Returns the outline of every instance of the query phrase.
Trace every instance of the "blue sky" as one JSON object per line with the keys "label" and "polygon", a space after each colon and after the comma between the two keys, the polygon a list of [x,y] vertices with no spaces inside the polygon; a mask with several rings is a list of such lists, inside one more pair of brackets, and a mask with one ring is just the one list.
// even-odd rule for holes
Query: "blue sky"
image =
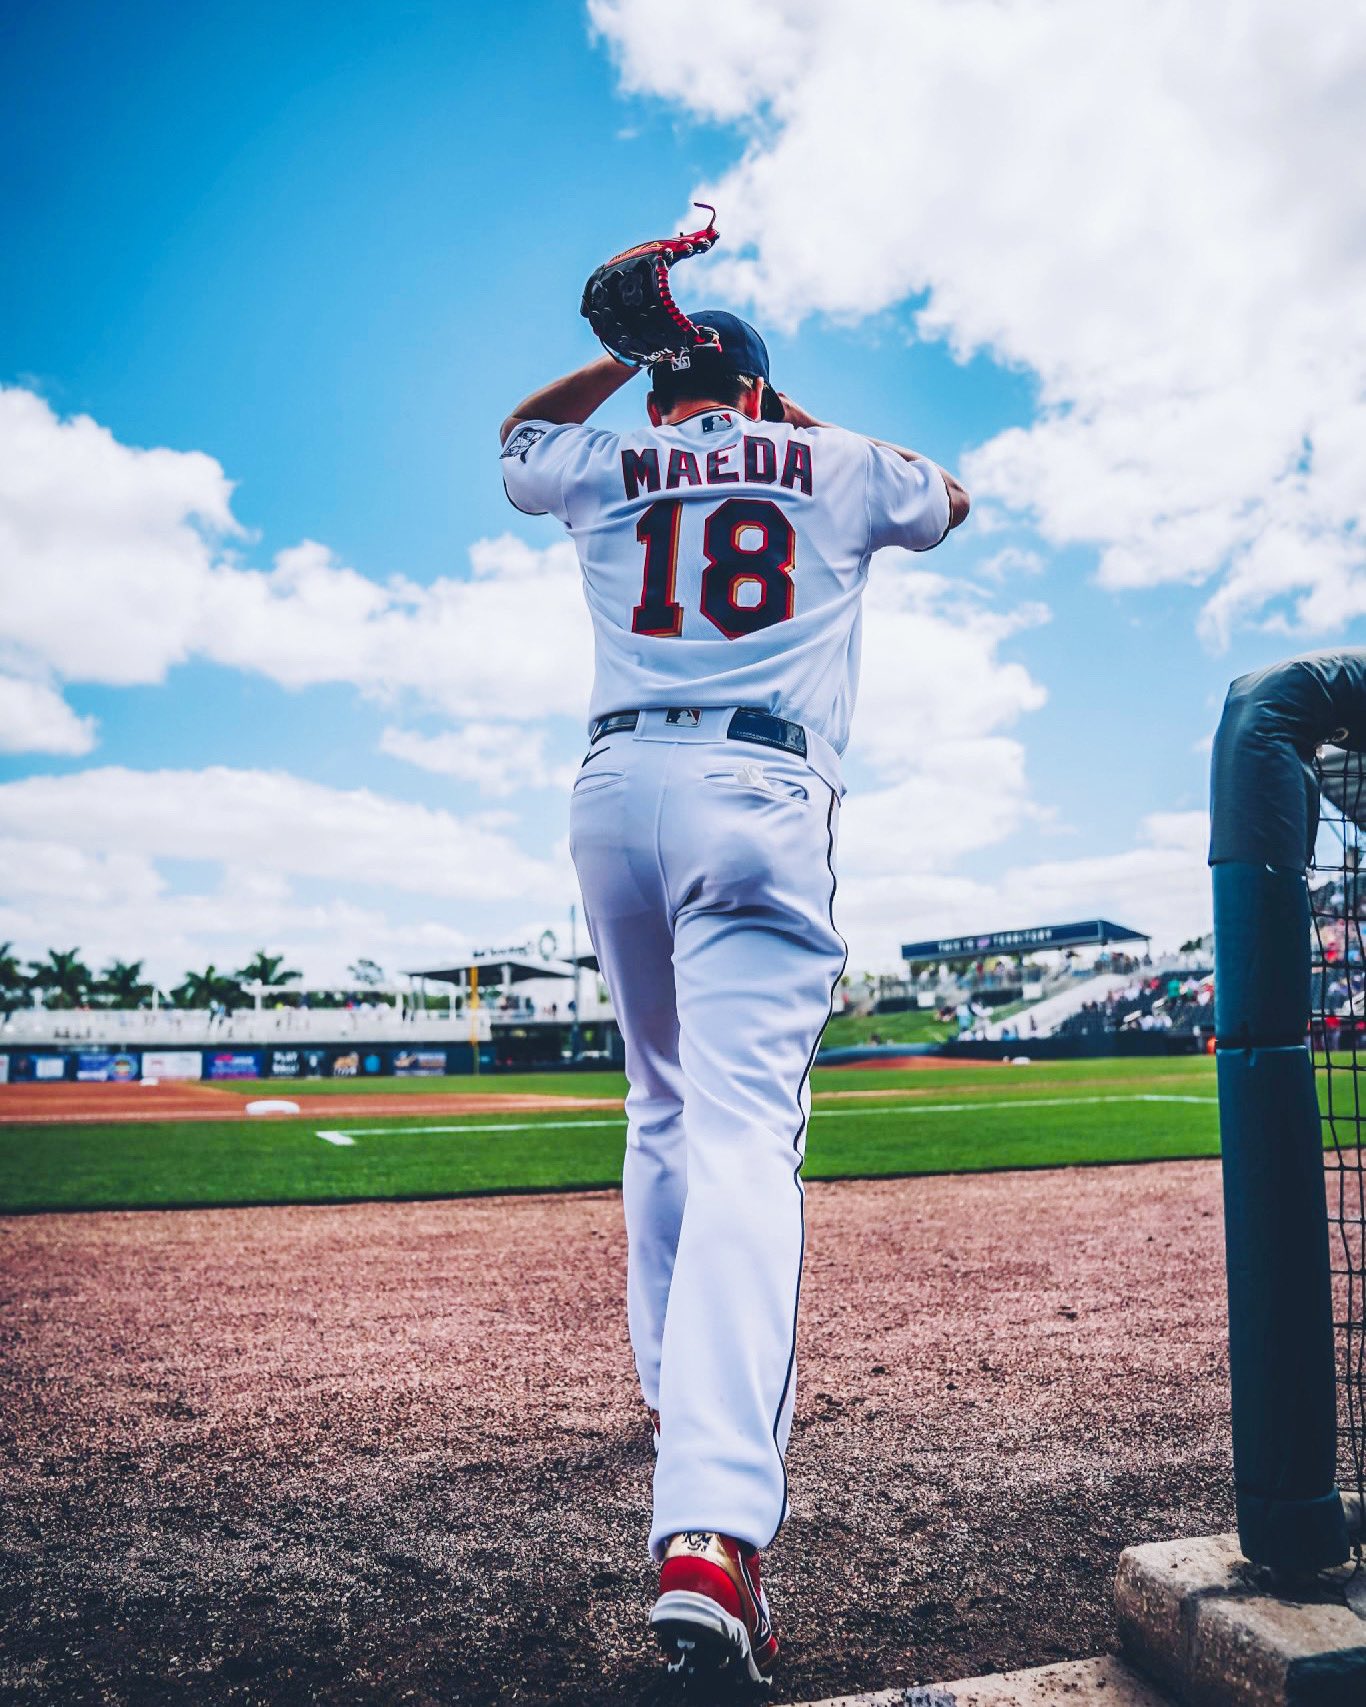
{"label": "blue sky", "polygon": [[[1360,399],[1359,337],[1346,351],[1347,396],[1329,395],[1312,354],[1259,371],[1246,353],[1282,304],[1223,284],[1252,240],[1232,215],[1206,232],[1209,260],[1191,260],[1181,210],[1151,202],[1128,132],[1143,132],[1160,174],[1165,124],[1202,195],[1231,201],[1213,166],[1244,119],[1216,87],[1173,115],[1138,70],[1112,68],[1120,97],[1070,115],[1112,177],[1103,210],[1081,179],[1056,226],[1058,184],[1089,166],[1017,93],[1049,46],[1027,29],[975,92],[936,109],[942,6],[883,7],[882,67],[840,66],[847,44],[808,9],[765,0],[768,52],[756,57],[726,7],[696,8],[689,36],[653,0],[602,0],[590,17],[575,5],[44,6],[11,12],[0,67],[0,372],[16,437],[42,463],[45,497],[13,480],[0,494],[0,568],[14,619],[0,630],[0,667],[14,678],[0,758],[0,938],[148,957],[164,975],[271,940],[323,977],[363,953],[394,967],[559,922],[571,898],[563,775],[582,741],[570,680],[540,692],[534,657],[589,684],[581,654],[556,660],[546,601],[573,578],[553,528],[507,507],[496,468],[496,424],[519,395],[595,353],[576,301],[588,270],[624,243],[674,228],[700,185],[716,190],[722,248],[675,283],[684,302],[724,296],[768,331],[776,380],[823,417],[915,446],[968,474],[981,499],[971,523],[931,559],[884,564],[886,659],[876,657],[850,754],[848,927],[863,964],[890,964],[905,937],[1105,911],[1172,937],[1206,924],[1199,850],[1209,735],[1229,677],[1295,649],[1362,638],[1356,496],[1333,468],[1294,480],[1294,444],[1332,444]],[[375,652],[356,580],[431,592],[390,617],[395,636]],[[1321,309],[1353,296],[1352,261],[1315,248],[1301,230]],[[444,667],[438,606],[471,582],[471,546],[492,546]],[[1250,210],[1275,192],[1274,114],[1251,139]],[[1129,300],[1151,248],[1172,257],[1171,306],[1154,289]],[[277,555],[318,541],[309,605]],[[898,80],[869,143],[856,135],[881,74]],[[608,413],[627,423],[642,405],[630,387]],[[1259,568],[1259,542],[1274,538],[1284,570]],[[182,453],[154,474],[135,448]],[[99,445],[68,429],[81,416],[98,425]],[[489,753],[477,776],[452,750]],[[1176,135],[1193,115],[1209,136]]]}

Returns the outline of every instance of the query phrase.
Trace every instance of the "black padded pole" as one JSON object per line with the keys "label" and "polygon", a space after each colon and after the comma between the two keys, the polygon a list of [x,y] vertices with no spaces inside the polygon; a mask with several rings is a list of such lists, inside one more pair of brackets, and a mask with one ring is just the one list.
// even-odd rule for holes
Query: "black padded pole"
{"label": "black padded pole", "polygon": [[1366,736],[1366,652],[1301,657],[1233,682],[1215,741],[1212,772],[1211,847],[1215,924],[1215,1008],[1227,1258],[1234,1474],[1240,1546],[1250,1560],[1292,1574],[1339,1563],[1349,1555],[1348,1535],[1336,1476],[1336,1400],[1331,1286],[1321,1131],[1308,1043],[1311,969],[1310,919],[1306,877],[1318,823],[1318,790],[1311,759],[1317,745]]}

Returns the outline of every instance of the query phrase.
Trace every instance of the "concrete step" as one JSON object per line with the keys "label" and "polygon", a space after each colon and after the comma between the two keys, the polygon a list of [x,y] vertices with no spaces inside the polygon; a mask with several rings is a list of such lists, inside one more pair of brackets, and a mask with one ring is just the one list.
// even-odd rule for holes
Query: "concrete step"
{"label": "concrete step", "polygon": [[947,1683],[832,1698],[816,1703],[804,1703],[801,1707],[1172,1707],[1172,1700],[1116,1657],[1105,1657]]}
{"label": "concrete step", "polygon": [[1124,1652],[1193,1707],[1362,1707],[1366,1702],[1366,1620],[1354,1608],[1359,1577],[1352,1566],[1324,1572],[1293,1590],[1277,1584],[1241,1556],[1236,1535],[1226,1535],[1133,1547],[1122,1554],[1115,1589],[1116,1613]]}

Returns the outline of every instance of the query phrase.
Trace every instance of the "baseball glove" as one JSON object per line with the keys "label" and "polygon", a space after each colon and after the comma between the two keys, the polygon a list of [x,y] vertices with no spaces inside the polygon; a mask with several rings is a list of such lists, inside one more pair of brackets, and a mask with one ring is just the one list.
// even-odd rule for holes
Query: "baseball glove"
{"label": "baseball glove", "polygon": [[713,216],[704,229],[677,237],[639,244],[606,262],[592,273],[584,288],[580,310],[610,355],[625,364],[648,366],[668,359],[676,370],[687,369],[694,349],[719,343],[715,335],[698,328],[675,304],[669,287],[669,269],[679,260],[708,251],[716,242],[715,210],[698,202]]}

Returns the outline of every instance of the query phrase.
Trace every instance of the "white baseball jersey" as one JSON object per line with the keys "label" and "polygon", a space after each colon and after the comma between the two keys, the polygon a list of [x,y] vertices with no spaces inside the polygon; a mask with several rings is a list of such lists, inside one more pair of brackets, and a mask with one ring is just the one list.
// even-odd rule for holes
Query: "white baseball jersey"
{"label": "white baseball jersey", "polygon": [[594,629],[596,665],[590,716],[649,706],[753,707],[802,723],[842,753],[847,743],[859,672],[862,595],[871,552],[892,544],[920,552],[939,544],[949,529],[949,500],[944,480],[932,462],[909,461],[845,430],[750,421],[734,410],[710,409],[675,425],[617,434],[587,425],[520,424],[502,448],[504,479],[510,501],[525,513],[554,515],[575,538]]}
{"label": "white baseball jersey", "polygon": [[[641,714],[595,740],[573,785],[569,836],[590,933],[622,1030],[629,1083],[623,1198],[628,1234],[628,1321],[644,1400],[661,1415],[650,1544],[658,1558],[672,1534],[713,1529],[760,1548],[775,1535],[788,1502],[784,1459],[795,1399],[797,1301],[804,1240],[800,1175],[809,1105],[807,1077],[846,957],[832,916],[840,767],[858,681],[861,597],[872,551],[889,544],[923,551],[943,539],[949,524],[948,490],[934,465],[902,458],[846,431],[751,422],[732,409],[710,408],[676,425],[619,433],[525,421],[508,438],[501,461],[509,498],[527,513],[552,513],[574,536],[596,637],[592,717],[623,710]],[[799,752],[743,737],[732,711],[745,706],[800,722],[816,739]]]}

